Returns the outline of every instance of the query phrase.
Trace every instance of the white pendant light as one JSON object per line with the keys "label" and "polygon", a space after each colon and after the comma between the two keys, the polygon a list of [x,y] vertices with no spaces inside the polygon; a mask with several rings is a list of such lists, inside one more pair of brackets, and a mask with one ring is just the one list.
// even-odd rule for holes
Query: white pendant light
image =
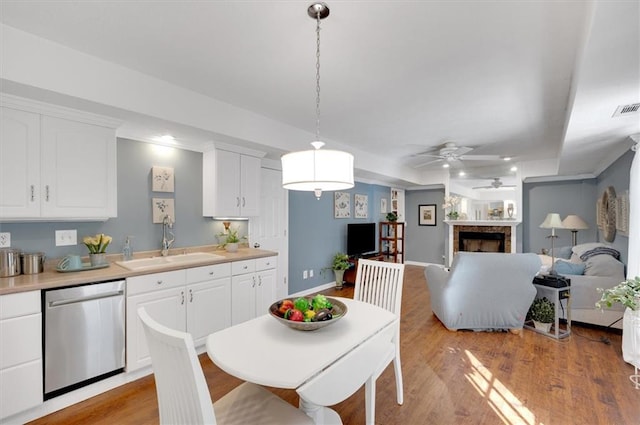
{"label": "white pendant light", "polygon": [[303,191],[313,191],[318,200],[323,191],[331,191],[348,189],[354,187],[353,166],[353,155],[342,151],[321,149],[324,143],[320,141],[320,21],[329,15],[329,7],[323,3],[315,3],[308,7],[308,15],[316,20],[316,31],[317,37],[316,52],[316,141],[311,143],[314,149],[286,154],[282,156],[282,184],[284,189]]}

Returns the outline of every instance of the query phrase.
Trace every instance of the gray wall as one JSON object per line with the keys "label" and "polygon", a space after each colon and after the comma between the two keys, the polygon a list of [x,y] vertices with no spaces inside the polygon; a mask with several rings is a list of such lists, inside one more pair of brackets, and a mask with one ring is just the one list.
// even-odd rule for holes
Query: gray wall
{"label": "gray wall", "polygon": [[[347,223],[355,223],[378,222],[384,220],[384,214],[380,214],[380,199],[385,198],[390,206],[390,187],[360,183],[356,183],[355,187],[345,191],[351,193],[351,219],[334,219],[334,192],[323,193],[319,201],[312,192],[305,192],[289,191],[289,293],[295,293],[336,280],[331,270],[320,271],[330,266],[333,255],[337,252],[346,252],[347,232]],[[353,219],[354,194],[368,195],[368,219]],[[314,277],[306,280],[302,278],[304,270],[314,269]],[[378,225],[376,225],[376,235],[378,231]]]}
{"label": "gray wall", "polygon": [[[444,211],[442,207],[444,196],[444,189],[435,189],[431,190],[405,191],[405,212],[406,222],[405,226],[406,236],[405,246],[406,254],[405,260],[426,263],[444,264],[444,257],[446,254],[446,243],[448,227],[444,222]],[[424,205],[427,204],[436,204],[436,226],[422,226],[418,225],[419,205]]]}
{"label": "gray wall", "polygon": [[[71,253],[86,255],[88,251],[81,241],[83,236],[105,233],[113,237],[113,241],[106,252],[111,254],[121,252],[126,236],[131,234],[134,238],[132,242],[134,251],[155,250],[160,248],[162,225],[152,223],[151,199],[155,197],[175,199],[176,221],[174,228],[176,248],[190,246],[217,244],[216,234],[223,228],[221,223],[202,216],[202,153],[170,148],[159,148],[153,145],[126,139],[118,139],[117,146],[118,176],[118,217],[102,222],[46,222],[0,223],[0,232],[11,232],[11,246],[28,252],[43,251],[50,258],[60,257]],[[152,166],[164,166],[173,167],[175,172],[175,193],[151,192],[151,170]],[[55,247],[55,231],[67,229],[77,229],[78,245]],[[247,235],[247,221],[234,222],[233,226],[241,226],[240,235]]]}
{"label": "gray wall", "polygon": [[[630,170],[635,152],[629,151],[617,160],[597,177],[597,197],[600,197],[607,187],[613,186],[618,194],[629,190],[630,184]],[[614,240],[611,245],[621,253],[621,259],[626,265],[628,257],[629,236],[621,235],[618,231]],[[599,231],[599,241],[603,240],[601,233]],[[593,208],[595,209],[595,199]]]}
{"label": "gray wall", "polygon": [[[557,182],[535,183],[524,183],[523,188],[523,222],[521,226],[523,230],[523,251],[540,253],[543,248],[550,249],[550,229],[540,229],[540,224],[545,220],[547,213],[558,213],[563,220],[569,214],[579,215],[589,225],[589,229],[578,231],[578,243],[592,242],[597,241],[596,214],[596,179],[591,179]],[[556,229],[557,237],[554,241],[554,247],[571,246],[571,231],[562,229]]]}

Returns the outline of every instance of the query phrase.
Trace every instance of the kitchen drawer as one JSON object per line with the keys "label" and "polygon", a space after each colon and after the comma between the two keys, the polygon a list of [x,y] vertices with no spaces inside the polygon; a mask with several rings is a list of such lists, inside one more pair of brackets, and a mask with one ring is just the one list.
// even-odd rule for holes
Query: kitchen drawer
{"label": "kitchen drawer", "polygon": [[256,266],[256,260],[252,259],[251,260],[247,260],[232,262],[232,275],[239,275],[244,274],[251,273],[255,272]]}
{"label": "kitchen drawer", "polygon": [[0,422],[3,423],[2,419],[39,405],[43,403],[43,393],[42,360],[38,360],[3,370],[0,370]]}
{"label": "kitchen drawer", "polygon": [[266,270],[269,269],[273,269],[277,267],[277,257],[275,256],[271,256],[273,257],[269,257],[259,258],[255,260],[256,264],[256,271]]}
{"label": "kitchen drawer", "polygon": [[143,293],[177,287],[184,286],[186,281],[186,270],[177,270],[175,271],[157,273],[127,278],[127,296]]}
{"label": "kitchen drawer", "polygon": [[227,277],[231,275],[231,263],[221,263],[223,264],[218,264],[199,267],[191,268],[186,270],[186,280],[187,284],[221,278],[223,277]]}
{"label": "kitchen drawer", "polygon": [[41,306],[40,291],[29,291],[31,292],[26,292],[11,294],[0,296],[0,320],[8,318],[24,316],[41,312]]}
{"label": "kitchen drawer", "polygon": [[42,335],[41,328],[42,324],[41,313],[31,315],[17,318],[7,319],[0,321],[0,335],[1,339],[0,348],[0,369],[3,369],[27,362],[42,358]]}

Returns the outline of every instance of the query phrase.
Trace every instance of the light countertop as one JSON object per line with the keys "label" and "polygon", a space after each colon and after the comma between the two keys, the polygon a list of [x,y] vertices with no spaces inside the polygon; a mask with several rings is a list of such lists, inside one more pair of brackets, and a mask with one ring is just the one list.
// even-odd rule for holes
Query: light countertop
{"label": "light countertop", "polygon": [[[0,278],[0,295],[74,285],[78,285],[118,279],[124,279],[129,277],[202,266],[267,257],[278,255],[277,252],[244,247],[233,253],[227,252],[212,246],[172,249],[170,255],[181,254],[185,252],[209,252],[225,257],[220,259],[200,261],[187,264],[168,264],[156,267],[152,270],[146,270],[132,271],[120,266],[114,262],[122,260],[122,254],[107,255],[111,266],[105,268],[72,272],[58,272],[56,269],[59,258],[46,261],[43,273]],[[159,251],[148,251],[134,254],[135,259],[159,256]]]}

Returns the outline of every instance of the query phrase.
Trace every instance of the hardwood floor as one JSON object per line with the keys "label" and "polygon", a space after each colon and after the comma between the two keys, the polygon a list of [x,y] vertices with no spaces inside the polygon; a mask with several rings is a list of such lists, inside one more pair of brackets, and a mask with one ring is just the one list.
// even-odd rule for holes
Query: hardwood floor
{"label": "hardwood floor", "polygon": [[[609,425],[640,424],[640,390],[634,389],[629,377],[634,368],[621,359],[621,335],[574,325],[571,337],[561,342],[526,330],[519,335],[502,332],[447,331],[430,311],[430,302],[422,267],[406,266],[401,325],[401,353],[404,382],[404,405],[397,406],[393,369],[390,365],[377,382],[376,423],[388,425],[403,424],[525,424],[530,425],[605,424]],[[32,422],[38,424],[153,424],[159,422],[153,377],[149,376]],[[213,400],[217,400],[241,382],[215,367],[205,354],[200,357]],[[364,424],[364,393],[362,389],[335,408],[345,424]],[[297,406],[298,397],[294,390],[272,389],[274,393]],[[326,294],[352,297],[352,286],[339,291],[330,289]],[[608,346],[600,338],[609,338]],[[310,355],[301,348],[301,355]]]}

